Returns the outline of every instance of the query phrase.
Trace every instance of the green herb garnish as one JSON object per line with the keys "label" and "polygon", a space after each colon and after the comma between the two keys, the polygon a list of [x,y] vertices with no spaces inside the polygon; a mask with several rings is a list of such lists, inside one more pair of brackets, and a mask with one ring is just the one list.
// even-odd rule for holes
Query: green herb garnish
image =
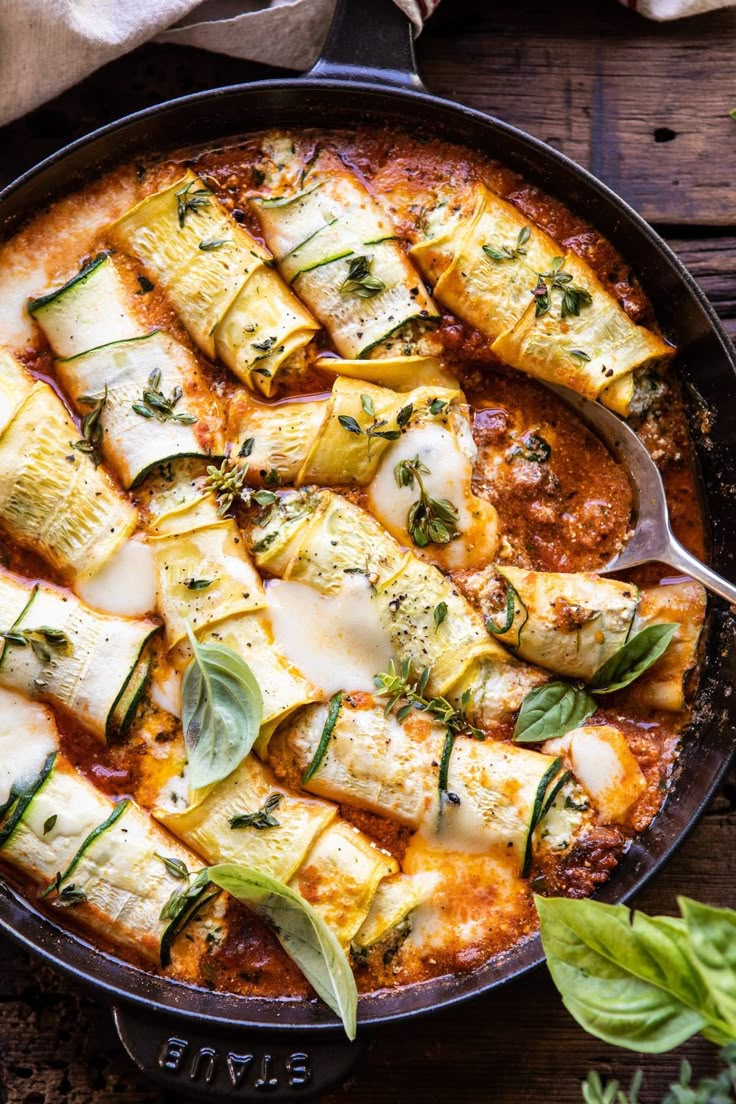
{"label": "green herb garnish", "polygon": [[0,633],[0,638],[4,639],[6,644],[18,647],[30,646],[36,658],[43,664],[50,663],[53,653],[68,654],[72,648],[71,641],[62,630],[46,626],[42,626],[35,629],[22,629],[14,628]]}
{"label": "green herb garnish", "polygon": [[376,696],[388,698],[384,711],[387,715],[396,709],[397,720],[403,721],[412,709],[426,712],[455,733],[479,739],[485,738],[483,732],[468,721],[467,713],[470,697],[470,691],[464,692],[459,706],[453,705],[445,697],[427,697],[425,693],[431,673],[430,668],[425,667],[418,678],[413,677],[411,660],[406,658],[397,669],[394,660],[390,661],[388,671],[379,673],[374,678],[377,691]]}
{"label": "green herb garnish", "polygon": [[235,815],[229,821],[231,829],[252,828],[258,830],[263,830],[280,826],[280,821],[271,814],[285,796],[282,792],[271,793],[258,811]]}
{"label": "green herb garnish", "polygon": [[413,489],[416,481],[419,492],[419,498],[408,511],[407,529],[414,544],[422,548],[431,543],[443,545],[460,536],[457,526],[460,519],[457,510],[448,500],[432,498],[426,491],[422,476],[431,474],[431,470],[416,457],[412,460],[402,460],[393,469],[398,488],[408,487]]}
{"label": "green herb garnish", "polygon": [[222,645],[213,644],[203,645],[198,642],[187,624],[187,630],[193,657],[185,670],[182,682],[182,721],[188,757],[190,787],[196,790],[227,777],[243,760],[250,751],[258,735],[263,713],[263,702],[260,687],[249,666],[237,653]]}
{"label": "green herb garnish", "polygon": [[71,883],[60,890],[52,902],[53,906],[63,908],[76,906],[87,901],[87,895],[83,890]]}
{"label": "green herb garnish", "polygon": [[518,439],[518,443],[509,450],[507,456],[508,460],[518,457],[534,463],[545,463],[551,458],[552,449],[548,442],[541,435],[529,430]]}
{"label": "green herb garnish", "polygon": [[535,301],[535,313],[537,318],[550,311],[552,300],[552,293],[556,291],[560,293],[560,318],[564,319],[569,316],[578,316],[581,308],[592,304],[592,297],[588,291],[572,284],[573,276],[563,270],[564,257],[557,257],[552,260],[550,272],[538,274],[538,282],[532,293]]}
{"label": "green herb garnish", "polygon": [[[366,394],[361,394],[360,398],[362,411],[374,420],[369,424],[363,427],[354,417],[347,415],[338,415],[338,422],[345,430],[356,435],[364,435],[367,439],[368,455],[370,459],[372,440],[376,438],[392,441],[399,439],[401,435],[401,429],[406,427],[411,417],[413,410],[412,403],[402,408],[397,415],[397,423],[401,428],[387,430],[388,420],[376,418],[375,406],[372,398]],[[402,422],[399,422],[398,418],[402,416]]]}
{"label": "green herb garnish", "polygon": [[172,421],[189,425],[194,424],[199,420],[194,416],[184,412],[176,413],[174,409],[182,397],[183,392],[179,385],[175,386],[170,397],[166,397],[160,389],[162,374],[161,369],[153,369],[148,378],[148,386],[143,390],[142,398],[132,404],[132,409],[140,416],[147,419],[154,418],[160,422]]}
{"label": "green herb garnish", "polygon": [[105,383],[103,395],[99,399],[89,395],[78,396],[77,404],[90,408],[89,412],[82,418],[80,426],[82,438],[75,442],[70,443],[73,448],[90,456],[95,466],[99,465],[102,459],[101,448],[104,433],[104,429],[101,423],[101,416],[108,399],[108,390]]}
{"label": "green herb garnish", "polygon": [[211,579],[189,577],[183,581],[188,590],[197,591],[205,590],[210,587],[215,580]]}
{"label": "green herb garnish", "polygon": [[343,691],[338,691],[330,700],[326,718],[320,738],[312,760],[302,776],[302,783],[306,784],[315,774],[324,758],[338,718],[343,698]]}
{"label": "green herb garnish", "polygon": [[221,239],[209,238],[211,239],[202,240],[198,245],[199,250],[207,252],[217,250],[228,244],[232,244],[232,239],[223,238]]}
{"label": "green herb garnish", "polygon": [[245,502],[247,496],[243,495],[247,470],[246,466],[240,467],[233,464],[226,457],[218,468],[212,465],[207,467],[207,477],[204,484],[204,491],[214,493],[218,503],[218,516],[223,517],[227,515],[237,497],[241,497]]}
{"label": "green herb garnish", "polygon": [[505,245],[499,246],[495,246],[486,244],[482,246],[482,250],[488,257],[497,262],[509,260],[513,260],[526,255],[527,251],[524,247],[529,240],[531,235],[531,231],[529,226],[523,226],[519,232],[517,238],[516,246],[512,248]]}
{"label": "green herb garnish", "polygon": [[212,193],[210,189],[194,187],[200,182],[194,179],[174,194],[177,201],[177,214],[180,228],[184,227],[188,214],[195,213],[203,208],[211,205],[209,197]]}
{"label": "green herb garnish", "polygon": [[442,601],[434,608],[433,618],[435,626],[436,631],[446,619],[448,615],[448,607],[446,602]]}
{"label": "green herb garnish", "polygon": [[52,814],[44,821],[43,830],[43,834],[44,836],[50,832],[54,827],[57,822],[58,818],[58,814]]}
{"label": "green herb garnish", "polygon": [[173,877],[180,880],[189,880],[190,873],[186,864],[183,860],[173,857],[165,856],[155,852],[156,857],[161,861],[169,874]]}
{"label": "green herb garnish", "polygon": [[349,263],[347,277],[340,286],[340,294],[345,295],[354,294],[362,298],[371,298],[385,289],[386,285],[382,280],[372,274],[373,258],[363,255],[352,258]]}

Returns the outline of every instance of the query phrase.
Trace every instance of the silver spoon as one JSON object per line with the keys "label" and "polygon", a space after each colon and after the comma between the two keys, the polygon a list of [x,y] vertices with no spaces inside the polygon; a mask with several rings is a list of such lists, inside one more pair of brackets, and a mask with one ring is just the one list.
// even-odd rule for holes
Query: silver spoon
{"label": "silver spoon", "polygon": [[671,528],[664,486],[660,473],[644,444],[628,424],[599,403],[587,399],[565,387],[548,384],[580,417],[607,446],[626,468],[632,485],[636,520],[634,532],[619,554],[597,573],[606,574],[654,561],[663,563],[693,578],[730,603],[736,606],[736,586],[718,575],[689,552],[675,537]]}

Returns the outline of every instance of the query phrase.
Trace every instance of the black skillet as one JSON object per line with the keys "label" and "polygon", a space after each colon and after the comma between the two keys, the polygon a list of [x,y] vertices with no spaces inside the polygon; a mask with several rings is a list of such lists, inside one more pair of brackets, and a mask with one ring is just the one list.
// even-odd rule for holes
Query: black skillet
{"label": "black skillet", "polygon": [[[611,240],[639,276],[663,328],[680,349],[679,370],[692,393],[714,413],[707,437],[694,436],[706,514],[711,521],[712,563],[725,576],[736,579],[736,515],[730,491],[736,483],[736,357],[704,295],[669,248],[639,216],[605,186],[560,153],[497,119],[430,95],[416,73],[410,26],[391,0],[340,0],[323,55],[307,76],[228,87],[187,96],[133,115],[75,142],[20,178],[0,195],[0,217],[5,237],[33,212],[101,172],[137,155],[217,142],[252,131],[279,126],[341,126],[367,121],[425,131],[481,150],[565,202]],[[121,1041],[137,1064],[180,1096],[188,1093],[206,1099],[257,1099],[265,1094],[275,1101],[320,1093],[344,1079],[360,1053],[361,1043],[348,1045],[328,1008],[315,1003],[250,999],[193,989],[153,976],[102,953],[57,926],[0,883],[0,928],[26,947],[85,983],[111,1004]],[[701,815],[725,771],[736,743],[736,702],[730,695],[736,669],[733,620],[724,606],[715,600],[710,608],[704,668],[691,730],[685,739],[679,778],[660,815],[635,842],[599,899],[620,902],[638,890],[670,856]],[[359,1041],[365,1042],[374,1027],[443,1008],[506,983],[539,964],[543,957],[537,937],[466,976],[441,978],[387,994],[364,997],[360,1003]]]}

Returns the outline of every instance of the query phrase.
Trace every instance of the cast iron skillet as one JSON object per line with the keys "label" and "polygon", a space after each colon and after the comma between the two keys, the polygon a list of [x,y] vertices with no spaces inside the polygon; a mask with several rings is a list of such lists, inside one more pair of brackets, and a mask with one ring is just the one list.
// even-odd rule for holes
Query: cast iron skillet
{"label": "cast iron skillet", "polygon": [[[736,357],[706,299],[677,258],[643,220],[609,189],[555,150],[496,119],[428,94],[416,73],[410,27],[392,0],[340,0],[323,56],[306,76],[230,87],[183,97],[121,120],[77,141],[28,172],[0,195],[0,218],[6,236],[28,215],[64,193],[83,185],[90,177],[136,155],[207,143],[273,126],[343,126],[366,120],[418,129],[481,149],[562,200],[611,239],[641,279],[664,330],[680,349],[679,368],[699,409],[702,402],[714,413],[707,437],[695,435],[706,513],[712,523],[712,561],[721,574],[736,578],[736,512],[728,489],[736,483]],[[360,1052],[360,1044],[348,1045],[329,1009],[313,1003],[244,998],[194,989],[154,976],[108,956],[56,926],[8,888],[0,886],[0,928],[40,956],[89,985],[112,1005],[118,1032],[128,1052],[141,1067],[174,1090],[209,1099],[256,1099],[266,1092],[275,1101],[322,1092],[344,1078]],[[661,814],[634,844],[599,898],[619,902],[636,892],[669,857],[704,810],[728,764],[736,743],[736,703],[728,696],[736,673],[733,622],[724,606],[713,601],[709,617],[704,668],[691,732],[686,738],[679,779]],[[359,1039],[364,1041],[371,1027],[448,1006],[519,977],[543,959],[536,937],[471,974],[454,978],[441,978],[391,993],[361,997]]]}

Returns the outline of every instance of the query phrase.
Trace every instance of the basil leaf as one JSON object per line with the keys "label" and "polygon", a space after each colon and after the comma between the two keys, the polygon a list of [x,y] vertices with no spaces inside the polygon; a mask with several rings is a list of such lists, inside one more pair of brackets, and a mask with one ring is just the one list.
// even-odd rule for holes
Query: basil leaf
{"label": "basil leaf", "polygon": [[692,957],[710,992],[723,1018],[733,1029],[736,1036],[736,912],[730,909],[712,907],[681,896],[677,901],[687,927]]}
{"label": "basil leaf", "polygon": [[664,654],[679,626],[679,622],[652,625],[637,633],[630,639],[596,671],[590,683],[591,689],[596,693],[608,693],[624,688],[640,676]]}
{"label": "basil leaf", "polygon": [[549,970],[569,1012],[586,1031],[613,1045],[653,1054],[672,1049],[703,1028],[725,1042],[729,1038],[690,955],[687,929],[683,919],[666,917],[649,917],[622,906],[611,906],[592,901],[535,897]]}
{"label": "basil leaf", "polygon": [[513,739],[515,743],[537,743],[559,736],[578,727],[595,712],[597,705],[591,695],[585,690],[560,681],[552,681],[534,689],[527,694],[522,704],[515,728]]}
{"label": "basil leaf", "polygon": [[259,686],[249,667],[237,653],[222,645],[200,645],[188,625],[186,626],[194,657],[185,670],[182,682],[182,720],[188,757],[191,789],[199,789],[225,778],[240,764],[250,751],[258,735],[263,713],[263,701]]}
{"label": "basil leaf", "polygon": [[231,863],[224,863],[208,868],[209,880],[252,908],[274,932],[285,951],[296,964],[317,993],[342,1020],[348,1039],[354,1039],[356,1033],[357,989],[353,973],[346,956],[336,937],[318,913],[297,893],[282,883],[251,868]]}

